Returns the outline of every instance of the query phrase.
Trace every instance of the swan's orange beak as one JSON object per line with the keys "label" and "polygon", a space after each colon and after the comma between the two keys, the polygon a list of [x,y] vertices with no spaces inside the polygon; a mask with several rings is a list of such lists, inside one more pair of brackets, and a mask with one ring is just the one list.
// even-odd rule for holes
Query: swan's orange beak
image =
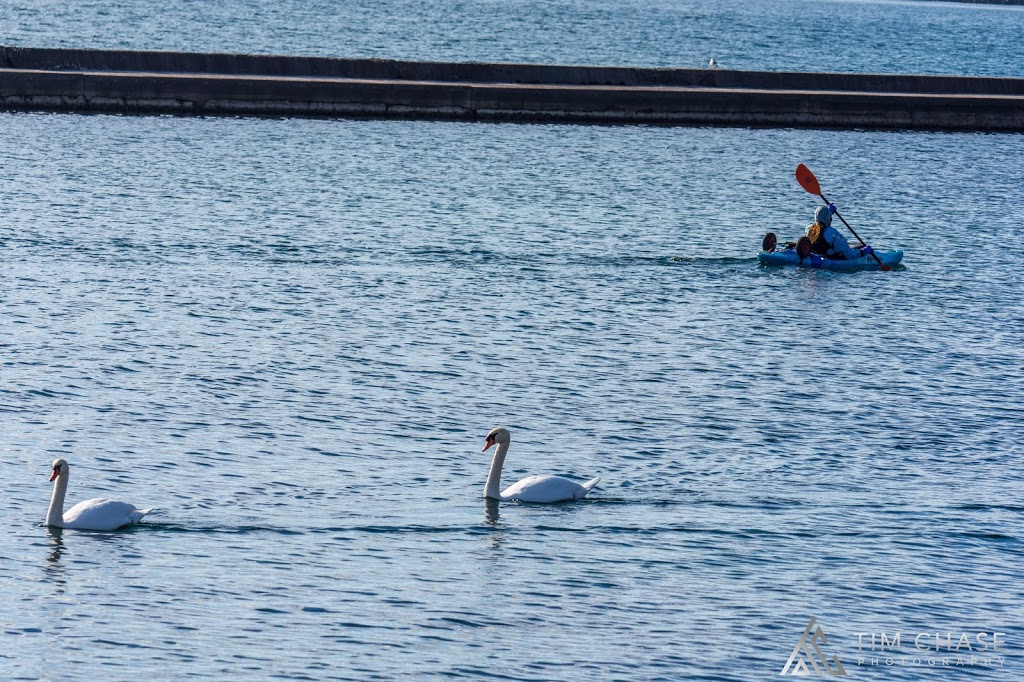
{"label": "swan's orange beak", "polygon": [[59,468],[55,467],[54,467],[51,475],[49,479],[50,482],[54,481],[59,475]]}
{"label": "swan's orange beak", "polygon": [[483,451],[485,451],[495,444],[495,437],[491,436],[487,438],[486,443],[482,450]]}

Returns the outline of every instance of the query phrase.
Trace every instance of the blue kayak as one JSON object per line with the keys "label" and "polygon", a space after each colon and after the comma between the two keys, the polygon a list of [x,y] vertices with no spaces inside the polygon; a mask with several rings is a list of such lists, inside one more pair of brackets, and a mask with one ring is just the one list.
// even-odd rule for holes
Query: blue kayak
{"label": "blue kayak", "polygon": [[[881,270],[881,265],[871,255],[849,260],[841,260],[826,258],[813,253],[801,258],[795,249],[789,248],[780,251],[762,252],[757,255],[760,263],[771,266],[794,266],[815,269],[823,269],[849,272],[867,270]],[[883,265],[891,268],[899,265],[904,255],[902,250],[892,250],[888,251],[874,251]]]}

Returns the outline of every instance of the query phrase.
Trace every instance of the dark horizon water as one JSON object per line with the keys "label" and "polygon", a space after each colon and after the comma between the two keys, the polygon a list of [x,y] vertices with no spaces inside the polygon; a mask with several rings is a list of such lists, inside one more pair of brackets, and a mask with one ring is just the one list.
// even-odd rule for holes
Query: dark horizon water
{"label": "dark horizon water", "polygon": [[345,2],[281,0],[252,2],[233,0],[154,4],[145,0],[96,1],[92,0],[0,0],[0,44],[17,46],[165,50],[193,52],[231,52],[436,61],[473,61],[661,67],[705,68],[713,56],[722,68],[747,70],[935,74],[1024,77],[1019,45],[1024,38],[1024,7],[954,2],[863,0],[569,0],[478,0],[474,2],[391,0]]}

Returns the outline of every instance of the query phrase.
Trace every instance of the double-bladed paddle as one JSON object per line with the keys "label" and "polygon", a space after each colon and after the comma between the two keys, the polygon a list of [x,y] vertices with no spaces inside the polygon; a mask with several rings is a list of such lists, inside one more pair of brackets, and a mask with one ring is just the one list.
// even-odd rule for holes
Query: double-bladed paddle
{"label": "double-bladed paddle", "polygon": [[[796,178],[801,186],[809,193],[819,196],[827,206],[832,204],[822,193],[818,180],[810,170],[802,163],[796,168]],[[850,231],[863,245],[867,244],[847,222],[837,210],[835,214]],[[873,251],[871,254],[878,263],[883,271],[888,271],[892,268],[885,265]]]}

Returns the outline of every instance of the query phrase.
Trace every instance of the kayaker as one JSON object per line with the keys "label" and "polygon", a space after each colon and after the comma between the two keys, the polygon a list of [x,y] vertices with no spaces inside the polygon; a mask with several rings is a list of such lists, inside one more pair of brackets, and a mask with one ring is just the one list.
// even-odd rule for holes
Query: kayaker
{"label": "kayaker", "polygon": [[833,203],[826,206],[819,206],[814,212],[814,222],[807,227],[807,235],[811,242],[811,248],[812,252],[831,259],[851,260],[874,253],[872,247],[868,245],[858,248],[851,247],[844,236],[831,226],[832,216],[837,210]]}

